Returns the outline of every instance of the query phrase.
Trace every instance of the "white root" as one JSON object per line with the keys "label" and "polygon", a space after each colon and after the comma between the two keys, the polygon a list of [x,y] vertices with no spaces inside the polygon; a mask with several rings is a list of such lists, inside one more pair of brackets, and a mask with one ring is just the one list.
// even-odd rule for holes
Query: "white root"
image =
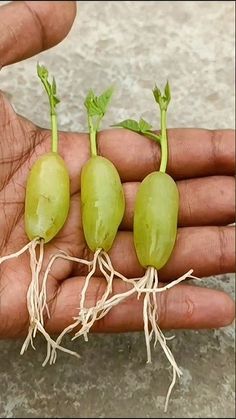
{"label": "white root", "polygon": [[[102,318],[114,307],[135,293],[138,293],[138,299],[141,294],[145,294],[143,304],[143,310],[144,330],[147,353],[147,363],[151,363],[151,342],[154,335],[154,348],[158,341],[164,352],[172,367],[173,373],[173,377],[166,396],[164,411],[167,411],[169,401],[172,390],[176,382],[176,378],[181,376],[182,372],[178,366],[172,353],[167,344],[167,340],[172,338],[166,338],[158,325],[158,308],[156,296],[157,293],[164,292],[188,278],[200,279],[192,275],[193,269],[190,270],[179,278],[164,286],[159,288],[157,272],[155,268],[148,268],[144,276],[140,278],[134,278],[130,280],[117,272],[113,268],[109,256],[102,251],[99,257],[99,266],[101,271],[107,280],[107,289],[103,296],[94,307],[85,309],[83,305],[83,316],[80,315],[74,319],[76,320],[74,324],[70,326],[64,331],[63,335],[72,330],[80,324],[82,325],[79,331],[73,336],[72,341],[82,335],[87,336],[90,329],[96,321]],[[112,290],[112,279],[116,276],[134,286],[127,291],[113,296],[109,299],[106,299]],[[50,363],[55,363],[56,356],[51,357]],[[104,268],[108,269],[109,273],[108,275]],[[59,345],[60,340],[56,341]]]}
{"label": "white root", "polygon": [[[113,307],[139,290],[139,289],[136,283],[139,279],[139,284],[141,288],[140,293],[143,287],[145,289],[147,273],[142,277],[144,278],[128,279],[116,271],[114,269],[108,255],[105,251],[98,249],[94,256],[93,262],[89,262],[90,267],[90,271],[85,279],[85,283],[81,295],[79,314],[73,318],[74,322],[64,329],[56,340],[56,344],[52,350],[50,360],[50,365],[56,362],[57,355],[56,353],[57,345],[59,345],[66,334],[71,332],[76,328],[80,327],[79,331],[72,337],[72,341],[82,335],[87,342],[89,332],[94,323],[104,317],[110,310]],[[96,270],[97,263],[107,282],[107,285],[105,291],[100,300],[97,301],[94,307],[87,308],[84,306],[87,291],[89,283]],[[112,285],[115,277],[117,277],[134,286],[127,291],[108,298],[112,291]]]}
{"label": "white root", "polygon": [[[55,342],[55,346],[53,348],[51,353],[50,358],[47,357],[44,362],[44,366],[49,360],[51,364],[56,362],[57,355],[56,350],[59,346],[64,336],[69,333],[75,328],[79,326],[82,321],[85,320],[84,315],[84,304],[86,296],[86,292],[89,285],[90,280],[94,274],[96,270],[97,262],[99,255],[101,251],[99,248],[94,255],[93,260],[88,262],[77,258],[73,258],[73,260],[79,263],[83,263],[87,264],[89,268],[89,272],[85,279],[85,283],[81,294],[80,305],[80,309],[82,314],[80,319],[74,318],[74,322],[65,328],[57,338]],[[57,257],[61,257],[64,259],[71,260],[71,257],[63,255],[58,254],[53,257],[51,261],[51,265]],[[87,336],[85,332],[84,339],[87,340]],[[47,274],[47,272],[44,273]]]}
{"label": "white root", "polygon": [[66,260],[84,264],[91,268],[93,261],[89,261],[75,257],[69,256],[65,251],[61,251],[54,255],[53,255],[48,264],[43,277],[42,282],[41,290],[38,298],[38,302],[40,317],[40,326],[41,324],[40,330],[43,335],[47,341],[47,354],[45,359],[42,365],[44,366],[49,362],[50,358],[56,356],[55,351],[57,349],[70,354],[79,358],[81,358],[79,354],[73,351],[67,349],[61,346],[58,341],[52,340],[43,327],[44,321],[43,315],[45,310],[46,310],[48,318],[50,318],[50,314],[49,309],[47,303],[47,289],[46,287],[49,274],[56,259],[60,258]]}
{"label": "white root", "polygon": [[[81,327],[77,336],[77,332],[73,339],[78,336],[83,335],[86,342],[88,339],[88,333],[90,329],[97,319],[97,313],[101,310],[112,291],[112,286],[114,275],[114,269],[113,269],[109,258],[107,254],[102,249],[98,249],[94,255],[93,261],[89,262],[89,266],[90,270],[87,276],[86,276],[84,285],[81,294],[79,310],[79,315],[73,318],[74,322],[64,329],[61,333],[56,340],[56,344],[52,350],[50,360],[50,364],[55,363],[57,355],[56,353],[57,345],[59,345],[66,334],[71,332],[76,328]],[[92,277],[96,271],[98,265],[107,282],[106,290],[99,301],[97,302],[95,311],[93,306],[91,309],[85,307],[85,303],[86,295],[89,284]],[[107,258],[108,263],[104,264],[104,259],[102,258]],[[91,312],[92,316],[89,316]]]}
{"label": "white root", "polygon": [[143,309],[144,330],[147,353],[147,363],[151,363],[151,341],[154,335],[154,348],[158,342],[159,342],[163,350],[173,369],[173,377],[166,396],[164,411],[167,411],[170,396],[173,388],[176,382],[176,378],[181,376],[182,372],[178,366],[172,353],[167,344],[167,340],[171,339],[174,337],[166,338],[158,325],[158,309],[156,295],[157,293],[164,292],[188,278],[200,279],[192,275],[193,269],[190,270],[179,278],[164,286],[159,287],[158,280],[158,275],[156,269],[150,266],[146,271],[144,276],[140,278],[134,278],[130,280],[125,277],[114,270],[113,269],[108,254],[104,261],[102,254],[100,259],[100,263],[107,269],[112,270],[113,275],[133,285],[133,287],[127,291],[113,296],[109,299],[103,299],[97,302],[96,306],[87,309],[86,321],[78,332],[74,336],[72,340],[84,334],[84,333],[88,334],[89,330],[96,320],[103,318],[111,309],[135,293],[137,293],[139,298],[141,294],[144,294]]}
{"label": "white root", "polygon": [[[27,349],[30,342],[32,347],[34,350],[33,338],[35,338],[38,328],[42,332],[40,322],[42,316],[38,302],[39,292],[40,289],[39,278],[42,266],[44,253],[44,241],[39,239],[40,238],[36,238],[30,242],[18,251],[9,255],[0,258],[0,264],[6,261],[20,256],[27,251],[29,251],[30,257],[31,281],[27,293],[27,308],[28,310],[30,323],[27,336],[22,346],[20,354],[23,354]],[[38,261],[36,255],[36,247],[39,245],[40,248]]]}
{"label": "white root", "polygon": [[[173,378],[167,394],[165,405],[165,412],[167,409],[168,403],[172,388],[173,388],[176,380],[176,374],[179,378],[182,374],[182,373],[177,364],[172,353],[167,345],[165,337],[158,325],[157,301],[154,293],[158,286],[158,282],[157,271],[153,268],[149,268],[149,277],[147,285],[150,289],[153,283],[153,293],[146,293],[144,299],[143,310],[143,314],[145,329],[144,327],[145,336],[147,351],[147,362],[151,364],[151,352],[150,343],[154,334],[154,345],[155,347],[158,340],[167,358],[172,366],[173,372]],[[151,330],[149,333],[149,322],[151,326]],[[152,296],[153,301],[150,300]]]}
{"label": "white root", "polygon": [[[86,321],[78,332],[74,336],[72,339],[73,340],[82,335],[87,334],[94,323],[102,318],[109,312],[111,308],[117,305],[127,298],[139,290],[136,286],[136,282],[139,278],[133,279],[128,279],[116,271],[114,269],[111,262],[110,258],[106,252],[102,252],[100,256],[100,263],[102,266],[101,270],[104,274],[104,268],[106,268],[110,274],[108,274],[107,279],[107,289],[102,299],[98,301],[95,306],[87,309]],[[114,277],[117,277],[128,283],[133,285],[134,288],[129,289],[127,292],[120,293],[113,296],[107,299],[108,295],[112,292],[112,281]],[[139,279],[141,285],[146,283],[146,273],[143,278]]]}
{"label": "white root", "polygon": [[[57,356],[57,349],[78,357],[77,353],[64,348],[60,344],[64,336],[80,326],[80,329],[75,334],[72,339],[73,340],[83,335],[85,340],[88,341],[88,333],[96,321],[104,317],[111,309],[136,293],[138,298],[144,294],[143,307],[144,332],[147,352],[147,363],[151,363],[151,342],[154,337],[154,348],[158,341],[172,367],[173,373],[173,377],[166,396],[164,411],[166,412],[172,390],[176,382],[176,377],[180,377],[182,373],[177,364],[172,353],[167,344],[167,340],[172,338],[166,338],[158,325],[158,309],[156,295],[157,293],[164,292],[188,278],[200,279],[192,275],[193,269],[190,270],[179,278],[164,286],[159,287],[157,271],[154,267],[149,267],[146,271],[143,277],[128,279],[113,268],[111,261],[107,253],[100,249],[95,252],[93,260],[89,261],[70,256],[63,252],[58,253],[52,257],[44,274],[41,287],[39,279],[43,261],[44,245],[43,240],[35,239],[29,243],[16,253],[0,258],[0,264],[5,261],[19,256],[29,249],[32,278],[27,294],[27,306],[29,314],[30,322],[28,334],[21,349],[21,355],[25,352],[30,342],[34,350],[33,340],[36,336],[37,330],[44,336],[47,342],[47,354],[43,366],[50,362],[50,364],[55,363]],[[78,316],[74,317],[74,322],[63,330],[55,342],[44,329],[44,314],[46,310],[48,318],[50,315],[47,303],[47,295],[46,288],[48,276],[53,264],[57,258],[68,260],[87,265],[89,269],[81,294],[79,312]],[[87,308],[85,306],[86,295],[89,284],[92,277],[96,271],[98,265],[107,282],[105,291],[100,300],[97,301],[95,306]],[[112,292],[113,281],[115,277],[133,286],[125,292],[109,297]],[[40,245],[39,258],[36,258],[36,248],[38,244]]]}
{"label": "white root", "polygon": [[[9,255],[0,258],[0,264],[13,258],[18,257],[28,250],[30,254],[31,280],[27,293],[27,307],[29,315],[29,327],[27,336],[22,346],[20,353],[22,355],[27,349],[30,343],[33,349],[35,349],[33,341],[38,329],[45,338],[47,342],[47,355],[43,365],[44,367],[51,355],[51,351],[54,347],[77,357],[80,357],[77,353],[62,347],[51,338],[44,328],[44,311],[46,310],[48,318],[51,318],[47,304],[47,297],[46,286],[49,273],[54,262],[58,258],[60,258],[91,266],[92,262],[67,255],[66,253],[62,251],[51,258],[44,275],[41,287],[40,284],[40,275],[42,267],[44,252],[44,241],[37,238],[30,242],[18,251]],[[39,258],[36,257],[36,248],[39,243],[40,249]]]}
{"label": "white root", "polygon": [[38,243],[39,241],[40,240],[36,239],[30,242],[21,249],[18,251],[9,255],[8,255],[1,257],[0,258],[0,265],[5,261],[18,257],[27,251],[31,247],[33,243]]}
{"label": "white root", "polygon": [[[35,337],[40,324],[41,319],[43,316],[39,306],[40,280],[40,274],[42,267],[44,252],[44,240],[42,239],[40,240],[34,240],[29,248],[30,257],[31,277],[31,281],[27,293],[27,307],[29,315],[29,324],[28,333],[20,351],[21,355],[26,351],[30,343],[34,350],[33,340]],[[39,243],[39,247],[40,245],[39,256],[37,260],[36,253],[36,248]],[[43,323],[41,328],[39,329],[43,328]]]}
{"label": "white root", "polygon": [[[60,258],[66,260],[70,261],[87,265],[89,267],[91,266],[93,262],[92,262],[82,259],[75,257],[70,256],[65,252],[63,250],[52,256],[48,264],[43,277],[41,289],[39,297],[39,304],[41,315],[45,309],[47,313],[47,317],[50,318],[50,315],[47,303],[47,293],[46,288],[48,277],[49,274],[56,259]],[[43,316],[41,316],[41,324],[43,325],[44,323]]]}
{"label": "white root", "polygon": [[[80,313],[82,324],[84,324],[85,323],[84,306],[86,295],[87,290],[91,279],[95,272],[97,267],[97,262],[99,259],[99,254],[101,253],[101,249],[98,249],[95,253],[94,255],[93,264],[90,271],[87,276],[86,276],[84,285],[81,293],[80,306]],[[87,337],[86,333],[85,332],[84,337],[86,341],[88,340]]]}
{"label": "white root", "polygon": [[[89,266],[90,262],[81,259],[70,257],[63,252],[54,256],[48,265],[48,266],[43,278],[42,287],[40,284],[40,275],[42,267],[44,254],[44,240],[42,239],[36,238],[30,242],[17,252],[11,254],[0,258],[0,264],[6,261],[20,256],[27,251],[29,251],[30,257],[31,281],[27,293],[27,306],[29,317],[29,324],[28,333],[22,346],[20,353],[22,355],[27,349],[30,343],[33,349],[35,349],[33,341],[38,331],[43,335],[47,342],[47,354],[46,359],[49,359],[51,354],[51,349],[56,345],[54,340],[49,335],[44,328],[44,312],[46,309],[48,317],[50,317],[48,307],[46,302],[47,300],[46,286],[47,278],[53,262],[57,257],[61,257],[70,260],[83,263]],[[57,345],[57,349],[75,356],[80,357],[77,353]],[[36,249],[38,245],[40,246],[38,260],[36,256]],[[44,367],[45,362],[43,364]]]}
{"label": "white root", "polygon": [[[158,313],[157,300],[155,294],[159,292],[163,292],[169,289],[188,278],[199,279],[191,275],[193,270],[189,271],[176,280],[162,287],[158,287],[158,275],[156,269],[152,267],[147,269],[147,279],[145,287],[141,286],[140,291],[145,294],[144,298],[143,307],[144,330],[147,352],[147,363],[151,363],[151,350],[150,343],[154,334],[154,348],[157,342],[159,342],[164,352],[172,367],[173,373],[173,377],[167,393],[165,403],[164,410],[166,413],[168,406],[169,400],[171,393],[176,381],[176,376],[180,377],[182,373],[178,366],[172,353],[167,344],[167,338],[166,338],[158,325]],[[149,323],[152,329],[149,332]]]}
{"label": "white root", "polygon": [[[37,297],[39,292],[39,276],[42,265],[43,257],[43,242],[38,238],[36,238],[30,242],[18,251],[9,255],[0,258],[0,264],[6,261],[20,256],[28,250],[30,254],[31,280],[27,293],[27,308],[29,313],[30,321],[29,331],[21,350],[21,354],[26,350],[29,344],[35,349],[33,342],[33,337],[35,337],[37,330],[36,322],[32,321],[39,318],[39,313],[37,301]],[[39,243],[40,247],[40,253],[38,261],[36,255],[36,248]]]}

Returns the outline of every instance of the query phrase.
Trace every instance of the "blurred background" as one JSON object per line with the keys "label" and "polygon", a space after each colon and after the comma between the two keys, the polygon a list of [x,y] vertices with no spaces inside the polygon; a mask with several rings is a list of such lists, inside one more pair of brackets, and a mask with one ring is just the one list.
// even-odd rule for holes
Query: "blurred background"
{"label": "blurred background", "polygon": [[[234,128],[235,120],[235,55],[235,5],[233,1],[79,1],[76,20],[70,33],[62,43],[52,49],[32,58],[3,69],[1,73],[0,87],[10,99],[16,111],[42,127],[49,127],[47,99],[36,76],[36,63],[45,64],[56,77],[61,103],[59,107],[59,125],[61,130],[78,131],[88,131],[83,102],[88,89],[92,88],[99,94],[110,85],[114,85],[116,90],[112,104],[103,123],[104,128],[117,121],[128,117],[137,118],[142,116],[158,128],[159,124],[158,115],[151,91],[155,83],[162,86],[169,80],[172,90],[172,100],[169,110],[168,127]],[[181,418],[216,417],[235,418],[234,393],[235,370],[234,351],[234,325],[220,330],[200,331],[177,331],[170,346],[184,375],[173,391],[167,415],[163,413],[164,400],[171,377],[166,359],[159,347],[154,351],[152,365],[146,365],[146,351],[143,333],[108,335],[91,335],[88,343],[80,342],[79,347],[81,357],[80,361],[60,353],[56,366],[41,368],[46,349],[44,341],[38,338],[36,352],[29,350],[23,358],[19,356],[22,341],[0,341],[0,416],[5,417],[38,417],[157,418],[163,417]],[[205,279],[202,285],[222,289],[234,295],[234,275],[222,275]],[[78,350],[78,341],[70,347]]]}

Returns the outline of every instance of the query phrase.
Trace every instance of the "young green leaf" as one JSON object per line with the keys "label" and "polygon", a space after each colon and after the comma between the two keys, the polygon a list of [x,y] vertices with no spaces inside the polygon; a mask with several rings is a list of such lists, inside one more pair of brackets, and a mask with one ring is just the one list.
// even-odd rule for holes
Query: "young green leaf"
{"label": "young green leaf", "polygon": [[99,96],[96,98],[96,102],[97,106],[99,109],[102,115],[105,115],[106,112],[112,96],[113,94],[113,88],[111,87],[109,88]]}
{"label": "young green leaf", "polygon": [[54,96],[52,97],[54,108],[59,102],[60,104],[60,99],[58,97]]}
{"label": "young green leaf", "polygon": [[111,126],[116,127],[120,127],[131,130],[131,131],[138,132],[139,134],[140,130],[139,123],[136,121],[132,119],[127,119]]}
{"label": "young green leaf", "polygon": [[53,76],[52,83],[52,91],[53,95],[56,95],[57,91],[56,82],[54,77]]}
{"label": "young green leaf", "polygon": [[156,102],[159,104],[160,104],[160,101],[162,97],[160,89],[156,86],[155,86],[153,90],[153,94]]}
{"label": "young green leaf", "polygon": [[167,110],[167,108],[171,99],[171,95],[170,88],[168,81],[167,82],[164,91],[164,92],[163,96],[160,90],[157,86],[154,87],[153,92],[153,93],[155,100],[159,105],[161,110]]}
{"label": "young green leaf", "polygon": [[112,125],[114,127],[120,127],[125,128],[138,133],[145,133],[152,129],[152,126],[146,121],[142,118],[140,118],[139,122],[132,119],[129,119],[122,121],[119,123]]}
{"label": "young green leaf", "polygon": [[51,84],[48,80],[49,73],[46,67],[45,66],[37,64],[37,73],[43,84],[48,95],[50,103],[52,109],[50,110],[55,111],[55,107],[60,101],[56,94],[57,92],[56,82],[54,77],[52,78],[52,82]]}
{"label": "young green leaf", "polygon": [[152,125],[150,124],[142,118],[140,118],[139,123],[139,131],[142,133],[144,133],[152,129]]}
{"label": "young green leaf", "polygon": [[60,101],[58,97],[57,96],[57,89],[56,82],[54,77],[52,77],[52,82],[48,81],[49,73],[46,67],[42,65],[37,64],[37,74],[41,81],[44,87],[48,97],[49,101],[50,108],[51,124],[51,132],[52,130],[51,141],[52,151],[56,153],[57,153],[58,149],[58,134],[57,119],[56,106]]}
{"label": "young green leaf", "polygon": [[109,88],[99,96],[95,95],[92,89],[89,91],[84,103],[88,113],[88,116],[91,117],[97,116],[101,118],[105,115],[106,112],[113,93],[113,88]]}
{"label": "young green leaf", "polygon": [[170,88],[168,80],[165,87],[165,96],[167,104],[168,105],[171,99],[171,93]]}
{"label": "young green leaf", "polygon": [[91,89],[90,89],[85,99],[84,104],[87,110],[88,114],[89,117],[98,116],[100,115],[100,112],[96,102],[96,97],[93,90]]}
{"label": "young green leaf", "polygon": [[90,89],[85,99],[84,104],[87,110],[88,122],[90,137],[91,155],[96,157],[97,153],[96,134],[99,129],[101,121],[104,116],[106,112],[113,93],[113,88],[111,87],[106,90],[99,96],[96,96],[93,90]]}
{"label": "young green leaf", "polygon": [[161,136],[156,134],[155,134],[151,131],[152,127],[149,123],[142,118],[138,122],[132,119],[128,119],[116,124],[112,125],[112,127],[121,127],[142,134],[151,139],[157,142],[161,142]]}
{"label": "young green leaf", "polygon": [[44,79],[47,80],[48,76],[48,71],[46,67],[42,65],[42,66],[37,63],[37,73],[40,79]]}

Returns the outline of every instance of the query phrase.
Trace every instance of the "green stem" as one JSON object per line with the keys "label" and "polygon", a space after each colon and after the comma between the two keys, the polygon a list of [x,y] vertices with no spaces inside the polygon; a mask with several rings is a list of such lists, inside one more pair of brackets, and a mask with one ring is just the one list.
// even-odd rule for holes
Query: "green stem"
{"label": "green stem", "polygon": [[89,117],[88,115],[89,135],[90,133],[90,145],[91,155],[92,157],[97,156],[97,151],[96,134],[96,129],[95,129],[93,124],[92,117]]}
{"label": "green stem", "polygon": [[160,135],[155,134],[149,131],[148,132],[147,130],[146,135],[155,141],[160,143],[161,138]]}
{"label": "green stem", "polygon": [[165,109],[161,109],[161,160],[160,171],[165,173],[166,172],[168,157],[168,144],[166,127],[167,125],[167,116],[166,118],[167,113]]}
{"label": "green stem", "polygon": [[52,93],[48,84],[42,77],[41,80],[44,86],[49,99],[50,108],[51,124],[51,151],[57,153],[58,151],[58,133],[57,114],[55,108],[55,106],[53,102],[53,98]]}
{"label": "green stem", "polygon": [[54,109],[54,113],[52,110],[51,113],[51,146],[52,152],[58,153],[58,132],[57,119],[57,115]]}

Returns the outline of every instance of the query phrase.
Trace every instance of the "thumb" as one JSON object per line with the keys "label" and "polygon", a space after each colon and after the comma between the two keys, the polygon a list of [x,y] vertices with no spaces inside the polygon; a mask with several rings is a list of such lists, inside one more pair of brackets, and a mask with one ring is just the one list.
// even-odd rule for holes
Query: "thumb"
{"label": "thumb", "polygon": [[76,15],[76,1],[14,1],[0,7],[0,68],[7,65],[30,57],[59,43],[67,35],[70,30]]}

